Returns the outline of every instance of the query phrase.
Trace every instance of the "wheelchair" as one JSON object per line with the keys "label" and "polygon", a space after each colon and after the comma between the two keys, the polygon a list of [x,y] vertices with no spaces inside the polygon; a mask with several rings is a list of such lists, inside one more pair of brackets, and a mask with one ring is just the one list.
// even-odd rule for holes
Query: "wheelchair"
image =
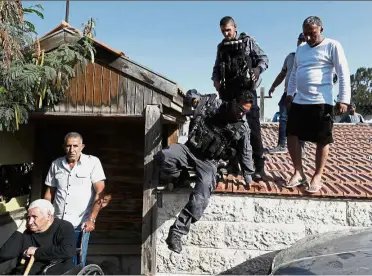
{"label": "wheelchair", "polygon": [[[94,264],[89,264],[84,267],[83,268],[82,261],[82,252],[83,242],[84,238],[81,239],[80,248],[76,248],[76,254],[78,255],[79,261],[78,265],[77,265],[68,271],[61,275],[104,275],[103,271],[102,270],[98,265]],[[61,263],[63,260],[52,261],[48,266],[46,266],[42,272],[42,275],[48,275],[48,270],[59,263]]]}
{"label": "wheelchair", "polygon": [[[78,255],[79,261],[78,265],[77,265],[68,271],[61,275],[104,275],[103,271],[98,265],[94,264],[89,264],[84,267],[83,268],[82,261],[82,250],[81,250],[83,243],[83,239],[82,239],[80,248],[77,248],[76,253]],[[55,260],[50,262],[50,264],[46,265],[43,270],[41,274],[42,275],[49,275],[49,270],[51,269],[55,266],[61,263],[66,260]],[[27,276],[29,273],[35,260],[33,255],[31,258],[30,258],[23,274],[25,276]],[[25,263],[25,259],[21,259],[21,264]]]}

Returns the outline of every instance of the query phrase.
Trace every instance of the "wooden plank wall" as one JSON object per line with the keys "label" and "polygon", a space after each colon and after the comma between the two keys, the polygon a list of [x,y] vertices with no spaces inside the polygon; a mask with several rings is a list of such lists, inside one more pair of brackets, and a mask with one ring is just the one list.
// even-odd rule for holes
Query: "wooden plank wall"
{"label": "wooden plank wall", "polygon": [[77,76],[70,81],[70,86],[66,94],[66,100],[62,102],[51,111],[63,113],[91,113],[118,114],[141,115],[145,107],[149,104],[161,104],[170,107],[172,102],[170,98],[162,94],[151,87],[131,77],[99,63],[89,63],[83,72],[78,66],[76,69]]}
{"label": "wooden plank wall", "polygon": [[56,158],[64,155],[61,145],[66,134],[71,131],[77,131],[83,136],[85,147],[83,153],[95,155],[100,159],[107,178],[107,191],[113,195],[109,205],[100,212],[96,224],[96,230],[91,234],[90,245],[101,245],[100,254],[109,255],[112,251],[127,254],[135,252],[140,255],[141,244],[143,197],[143,176],[144,166],[143,162],[144,148],[144,121],[140,119],[133,120],[116,118],[105,118],[77,117],[72,120],[68,117],[54,117],[50,119],[40,119],[38,124],[40,133],[39,138],[42,146],[39,150],[43,153],[42,180],[37,182],[43,184],[51,162]]}

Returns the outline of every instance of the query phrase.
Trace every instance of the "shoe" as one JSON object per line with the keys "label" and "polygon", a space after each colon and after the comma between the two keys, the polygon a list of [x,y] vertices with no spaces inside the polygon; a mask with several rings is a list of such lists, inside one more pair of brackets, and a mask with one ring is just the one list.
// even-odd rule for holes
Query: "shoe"
{"label": "shoe", "polygon": [[257,171],[252,175],[253,181],[257,182],[266,180],[267,177],[265,172],[263,171]]}
{"label": "shoe", "polygon": [[168,246],[168,250],[169,249],[174,252],[180,254],[180,253],[182,250],[181,239],[181,235],[173,231],[169,231],[169,233],[167,238],[165,241]]}
{"label": "shoe", "polygon": [[277,147],[270,149],[268,149],[268,153],[271,154],[278,154],[287,153],[288,151],[287,147],[286,146],[278,145]]}

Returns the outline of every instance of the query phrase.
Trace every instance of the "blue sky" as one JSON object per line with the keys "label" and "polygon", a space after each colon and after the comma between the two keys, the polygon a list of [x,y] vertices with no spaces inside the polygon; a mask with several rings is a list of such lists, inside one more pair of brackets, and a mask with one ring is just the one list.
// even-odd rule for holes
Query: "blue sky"
{"label": "blue sky", "polygon": [[[135,2],[123,1],[71,1],[69,23],[78,28],[91,17],[97,19],[96,38],[116,49],[123,51],[133,60],[177,82],[185,89],[195,88],[203,93],[211,93],[215,91],[210,79],[216,53],[216,48],[222,37],[219,27],[219,20],[226,15],[234,17],[238,25],[238,31],[243,31],[254,37],[270,59],[269,69],[262,74],[263,80],[262,86],[268,91],[277,74],[280,72],[285,56],[296,48],[296,39],[301,30],[302,21],[308,16],[316,15],[321,17],[324,27],[324,36],[340,41],[346,53],[351,73],[360,67],[372,67],[372,15],[372,1],[241,1],[237,2],[229,1],[218,2],[206,1],[161,1],[139,1]],[[37,3],[41,3],[45,9],[45,19],[32,18],[40,35],[42,35],[59,24],[65,18],[65,1],[24,1],[25,6]],[[283,91],[284,82],[276,89],[273,99],[265,99],[265,117],[272,118],[278,108],[277,104]]]}

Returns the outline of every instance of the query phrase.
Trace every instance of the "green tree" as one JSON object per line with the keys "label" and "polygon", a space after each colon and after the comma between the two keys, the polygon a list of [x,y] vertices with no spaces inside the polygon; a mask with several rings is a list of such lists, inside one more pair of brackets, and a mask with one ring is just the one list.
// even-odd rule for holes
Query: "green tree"
{"label": "green tree", "polygon": [[[24,19],[24,14],[35,15],[43,18],[43,7],[39,5],[24,8],[20,0],[5,1],[0,0],[0,131],[4,130],[13,132],[19,129],[19,125],[27,123],[30,113],[45,106],[54,106],[65,97],[65,92],[69,85],[69,80],[75,76],[74,66],[78,65],[84,70],[87,62],[94,62],[94,48],[92,44],[92,31],[77,33],[72,42],[63,44],[56,49],[46,53],[40,46],[39,42],[36,38],[35,26],[30,22]],[[89,19],[88,26],[94,26],[93,21]]]}
{"label": "green tree", "polygon": [[351,75],[351,85],[352,101],[356,106],[357,112],[364,116],[372,113],[372,68],[360,67],[362,68],[358,68],[355,74]]}

